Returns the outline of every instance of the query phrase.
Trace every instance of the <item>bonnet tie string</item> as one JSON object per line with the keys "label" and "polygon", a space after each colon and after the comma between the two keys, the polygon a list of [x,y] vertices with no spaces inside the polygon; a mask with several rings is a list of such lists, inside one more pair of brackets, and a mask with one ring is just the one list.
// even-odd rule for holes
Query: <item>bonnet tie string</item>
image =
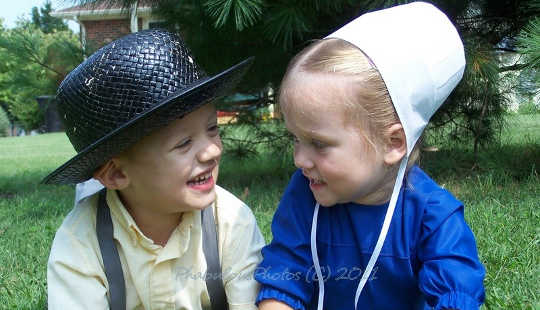
{"label": "bonnet tie string", "polygon": [[[404,176],[408,161],[408,156],[405,156],[401,161],[389,204],[378,239],[373,252],[363,273],[355,294],[355,310],[357,309],[357,304],[362,291],[369,278],[381,251],[392,219]],[[319,287],[318,301],[317,310],[322,310],[324,297],[324,283],[318,257],[316,243],[316,236],[317,222],[319,207],[319,202],[315,206],[312,224],[311,233],[311,251]]]}
{"label": "bonnet tie string", "polygon": [[322,310],[324,297],[324,279],[323,279],[317,252],[316,237],[317,223],[319,207],[319,203],[316,203],[313,218],[311,230],[311,252],[313,260],[318,283],[319,287],[318,299],[318,303],[317,310]]}
{"label": "bonnet tie string", "polygon": [[405,156],[402,160],[400,165],[387,211],[383,223],[383,225],[373,252],[363,273],[355,295],[355,310],[357,309],[357,304],[361,293],[371,273],[378,258],[385,240],[393,215],[398,196],[400,191],[406,168],[408,161],[408,156]]}

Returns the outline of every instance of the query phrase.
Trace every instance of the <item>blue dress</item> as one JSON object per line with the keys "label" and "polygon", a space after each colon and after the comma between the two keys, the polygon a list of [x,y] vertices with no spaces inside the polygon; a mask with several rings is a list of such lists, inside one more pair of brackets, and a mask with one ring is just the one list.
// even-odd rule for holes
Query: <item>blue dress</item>
{"label": "blue dress", "polygon": [[[478,309],[484,300],[483,279],[486,272],[478,257],[474,236],[464,219],[463,204],[429,178],[420,168],[415,166],[408,172],[399,196],[390,227],[379,258],[358,302],[358,309]],[[273,241],[262,250],[263,259],[254,276],[262,285],[257,302],[267,299],[275,299],[283,302],[295,309],[316,309],[318,288],[310,247],[310,231],[316,202],[309,187],[309,181],[297,170],[287,187],[274,217],[272,225]],[[347,203],[319,209],[317,233],[317,251],[325,283],[324,310],[353,310],[355,293],[363,271],[371,255],[379,234],[388,204],[369,206]]]}

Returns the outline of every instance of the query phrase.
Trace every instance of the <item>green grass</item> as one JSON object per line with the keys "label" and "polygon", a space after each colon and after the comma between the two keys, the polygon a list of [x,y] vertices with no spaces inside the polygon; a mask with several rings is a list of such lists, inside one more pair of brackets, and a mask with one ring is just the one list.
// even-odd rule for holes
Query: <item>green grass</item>
{"label": "green grass", "polygon": [[[538,293],[540,289],[540,257],[539,253],[540,225],[539,169],[540,165],[540,115],[518,115],[509,117],[507,129],[502,133],[501,142],[481,151],[477,164],[472,161],[474,157],[469,147],[439,141],[435,144],[440,150],[423,154],[421,165],[436,181],[451,191],[466,204],[466,218],[476,235],[480,256],[487,269],[487,274],[485,282],[487,297],[485,309],[540,309]],[[15,138],[0,138],[0,262],[0,309],[46,309],[46,264],[52,239],[57,228],[71,207],[74,193],[72,186],[55,186],[38,184],[42,178],[72,156],[74,152],[64,134],[49,134],[38,136]],[[246,160],[235,159],[225,155],[222,161],[219,184],[244,199],[253,210],[266,239],[271,240],[270,222],[280,196],[294,168],[289,154],[278,155],[264,155]]]}
{"label": "green grass", "polygon": [[75,153],[64,134],[50,134],[38,136],[6,138],[0,138],[0,262],[0,309],[46,309],[46,264],[52,239],[56,230],[72,204],[73,189],[66,186],[46,186],[38,184],[42,177]]}

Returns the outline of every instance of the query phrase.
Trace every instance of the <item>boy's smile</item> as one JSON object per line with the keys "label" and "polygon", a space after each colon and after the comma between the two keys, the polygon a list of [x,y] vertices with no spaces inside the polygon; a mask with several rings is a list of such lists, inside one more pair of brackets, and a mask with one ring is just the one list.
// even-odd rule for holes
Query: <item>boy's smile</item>
{"label": "boy's smile", "polygon": [[202,192],[212,190],[214,187],[215,183],[212,174],[213,167],[212,169],[209,169],[205,172],[204,172],[192,179],[187,182],[188,186],[194,189],[194,190],[198,190]]}

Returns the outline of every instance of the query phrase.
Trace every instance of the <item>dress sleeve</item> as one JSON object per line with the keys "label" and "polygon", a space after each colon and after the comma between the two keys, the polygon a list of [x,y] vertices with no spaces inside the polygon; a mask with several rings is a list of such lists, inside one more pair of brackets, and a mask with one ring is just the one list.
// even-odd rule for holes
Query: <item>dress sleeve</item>
{"label": "dress sleeve", "polygon": [[51,250],[48,263],[47,274],[48,298],[48,309],[72,309],[76,310],[81,309],[108,309],[107,288],[104,281],[104,274],[98,266],[99,264],[96,254],[91,248],[87,246],[72,234],[61,227],[56,234]]}
{"label": "dress sleeve", "polygon": [[435,309],[457,309],[461,310],[478,309],[483,302],[485,297],[483,282],[485,274],[485,269],[479,260],[474,235],[465,221],[463,205],[444,189],[432,194],[428,201],[424,214],[418,251],[418,257],[422,264],[418,275],[420,290],[425,294],[428,304]]}
{"label": "dress sleeve", "polygon": [[303,176],[297,171],[293,176],[285,192],[274,216],[272,224],[273,241],[263,249],[263,260],[255,274],[255,279],[261,283],[262,287],[256,302],[258,303],[266,299],[274,299],[282,302],[294,309],[305,309],[312,299],[314,288],[313,278],[309,272],[313,272],[309,238],[313,213],[314,200]]}

